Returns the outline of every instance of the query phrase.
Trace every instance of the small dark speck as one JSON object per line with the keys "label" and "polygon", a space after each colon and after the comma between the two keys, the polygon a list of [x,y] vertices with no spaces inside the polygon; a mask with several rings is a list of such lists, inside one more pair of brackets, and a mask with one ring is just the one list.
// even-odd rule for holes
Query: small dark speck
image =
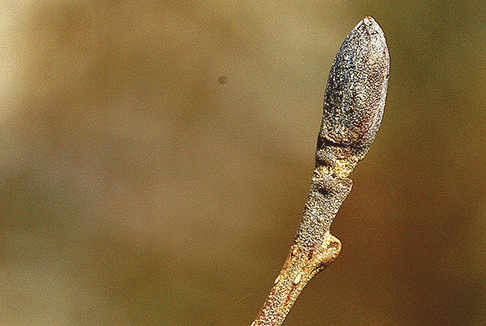
{"label": "small dark speck", "polygon": [[222,76],[218,77],[218,82],[221,84],[226,84],[228,81],[228,77],[226,76]]}

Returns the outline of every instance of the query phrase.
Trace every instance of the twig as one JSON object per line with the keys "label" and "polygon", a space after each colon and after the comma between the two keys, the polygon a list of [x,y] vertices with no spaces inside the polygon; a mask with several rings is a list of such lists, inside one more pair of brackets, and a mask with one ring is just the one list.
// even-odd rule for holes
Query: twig
{"label": "twig", "polygon": [[347,36],[337,54],[331,69],[325,93],[322,125],[318,136],[315,167],[310,191],[297,234],[287,259],[263,307],[252,326],[267,325],[281,325],[302,290],[312,277],[332,263],[340,252],[341,242],[330,233],[330,227],[341,205],[351,191],[352,180],[348,178],[358,162],[364,158],[373,142],[380,125],[385,104],[389,73],[389,55],[383,31],[372,17],[366,16]]}

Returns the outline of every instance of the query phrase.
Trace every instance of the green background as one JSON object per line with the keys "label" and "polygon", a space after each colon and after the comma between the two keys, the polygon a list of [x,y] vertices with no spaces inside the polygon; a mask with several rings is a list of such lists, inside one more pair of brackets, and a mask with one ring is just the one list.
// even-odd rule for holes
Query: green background
{"label": "green background", "polygon": [[337,261],[307,284],[284,325],[486,325],[486,139],[486,5],[485,1],[213,1],[30,1],[1,3],[0,159],[0,325],[250,325],[262,305],[284,261],[295,234],[310,185],[324,89],[331,63],[344,37],[366,14],[374,17],[385,31],[391,56],[390,84],[382,127],[370,152],[353,174],[354,186],[331,229],[344,245]]}

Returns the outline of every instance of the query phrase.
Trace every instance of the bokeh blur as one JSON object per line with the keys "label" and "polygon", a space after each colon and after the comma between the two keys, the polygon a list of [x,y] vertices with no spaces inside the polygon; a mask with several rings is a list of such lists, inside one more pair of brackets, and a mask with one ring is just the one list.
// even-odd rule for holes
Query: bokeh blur
{"label": "bokeh blur", "polygon": [[269,1],[138,1],[26,0],[0,2],[0,325],[250,325],[263,303],[285,259],[296,231],[309,188],[322,109],[322,98],[331,63],[344,37],[366,15],[374,16],[386,34],[391,57],[390,84],[383,122],[371,151],[353,173],[354,187],[331,228],[344,245],[338,260],[308,283],[284,325],[486,325],[486,3],[482,1],[335,1],[325,0]]}

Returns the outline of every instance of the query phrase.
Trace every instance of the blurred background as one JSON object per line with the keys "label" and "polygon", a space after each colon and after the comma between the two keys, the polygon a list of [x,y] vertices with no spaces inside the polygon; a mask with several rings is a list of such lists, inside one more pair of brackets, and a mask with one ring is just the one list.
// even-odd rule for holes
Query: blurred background
{"label": "blurred background", "polygon": [[386,34],[391,57],[391,75],[383,125],[369,154],[353,173],[354,186],[331,229],[344,245],[338,260],[308,283],[284,325],[486,325],[486,138],[486,4],[482,1],[147,1],[0,1],[0,325],[250,325],[267,296],[291,246],[309,190],[325,85],[334,56],[347,34],[366,15],[374,16]]}

